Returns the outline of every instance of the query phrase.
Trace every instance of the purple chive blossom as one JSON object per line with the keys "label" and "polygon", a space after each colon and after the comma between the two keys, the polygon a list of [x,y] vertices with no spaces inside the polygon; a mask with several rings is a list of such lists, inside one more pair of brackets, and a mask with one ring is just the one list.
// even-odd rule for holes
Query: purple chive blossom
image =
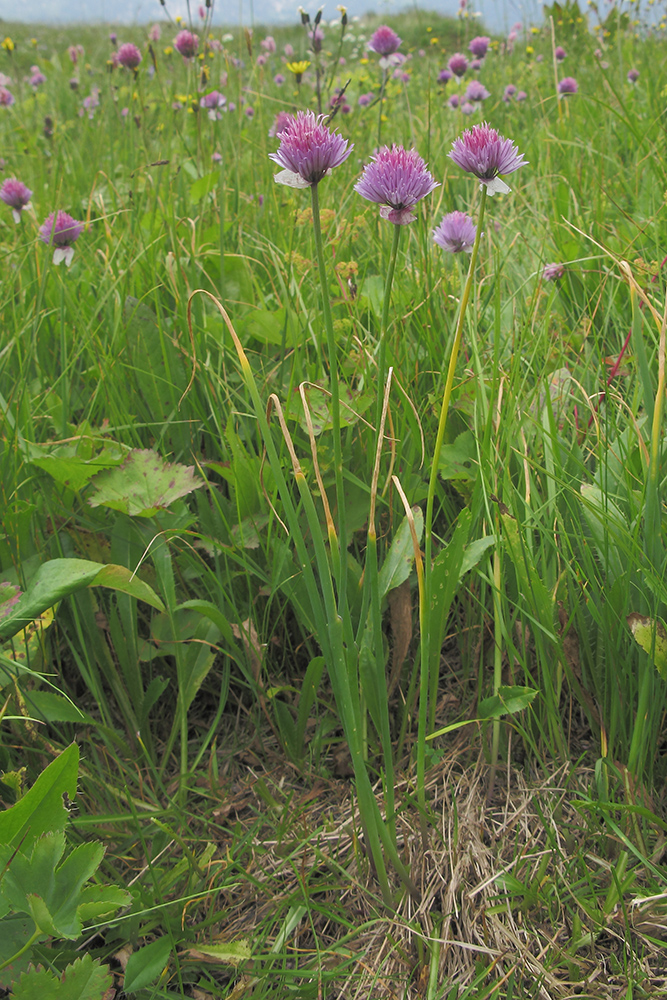
{"label": "purple chive blossom", "polygon": [[561,95],[569,95],[576,94],[578,90],[578,84],[575,78],[571,77],[565,77],[558,83],[558,93]]}
{"label": "purple chive blossom", "polygon": [[45,244],[54,246],[53,263],[57,265],[64,261],[69,268],[74,253],[73,244],[80,236],[84,228],[84,223],[74,220],[71,215],[59,209],[57,213],[51,213],[40,228],[39,233],[40,238]]}
{"label": "purple chive blossom", "polygon": [[633,84],[638,80],[639,76],[639,71],[635,68],[633,68],[628,71],[627,76],[628,81]]}
{"label": "purple chive blossom", "polygon": [[117,43],[117,34],[114,32],[110,32],[109,37],[110,42],[114,47]]}
{"label": "purple chive blossom", "polygon": [[474,103],[483,101],[490,96],[489,92],[479,81],[475,80],[468,85],[465,94],[466,100]]}
{"label": "purple chive blossom", "polygon": [[174,47],[179,54],[185,58],[191,58],[195,56],[199,45],[199,37],[187,30],[182,30],[173,40]]}
{"label": "purple chive blossom", "polygon": [[498,175],[511,173],[525,165],[524,154],[520,154],[511,139],[506,139],[486,123],[474,126],[455,139],[449,157],[465,171],[474,174],[486,188],[489,195],[509,192],[510,188]]}
{"label": "purple chive blossom", "polygon": [[387,56],[396,52],[402,43],[402,39],[387,25],[381,25],[372,36],[368,43],[368,48],[374,52],[382,56]]}
{"label": "purple chive blossom", "polygon": [[454,94],[450,96],[448,103],[451,108],[455,109],[459,108],[460,102],[460,98],[458,94]]}
{"label": "purple chive blossom", "polygon": [[558,62],[562,62],[566,57],[566,52],[564,48],[560,46],[557,46],[554,51],[555,58]]}
{"label": "purple chive blossom", "polygon": [[527,98],[527,94],[524,90],[517,92],[516,97],[516,101],[519,102],[525,101]]}
{"label": "purple chive blossom", "polygon": [[8,205],[12,210],[12,215],[16,224],[20,223],[21,219],[21,211],[30,208],[30,200],[32,192],[24,183],[14,178],[10,178],[5,180],[0,189],[0,199]]}
{"label": "purple chive blossom", "polygon": [[542,280],[552,282],[558,280],[564,275],[564,265],[559,263],[551,263],[546,265],[545,264],[542,274]]}
{"label": "purple chive blossom", "polygon": [[465,75],[468,68],[468,61],[465,55],[461,53],[455,53],[450,59],[448,63],[449,68],[452,73],[459,78]]}
{"label": "purple chive blossom", "polygon": [[269,137],[274,137],[285,130],[290,125],[294,118],[294,117],[290,112],[284,111],[279,111],[276,116],[273,123],[268,133]]}
{"label": "purple chive blossom", "polygon": [[0,107],[11,107],[14,103],[15,99],[11,92],[5,87],[0,87]]}
{"label": "purple chive blossom", "polygon": [[29,81],[31,85],[35,89],[45,83],[47,78],[40,70],[38,66],[35,65],[31,67],[31,76]]}
{"label": "purple chive blossom", "polygon": [[447,251],[453,253],[467,252],[471,254],[476,236],[476,226],[468,215],[460,211],[454,211],[444,216],[439,226],[433,230],[433,241]]}
{"label": "purple chive blossom", "polygon": [[486,36],[477,36],[471,40],[468,47],[473,56],[477,59],[483,59],[486,55],[491,39]]}
{"label": "purple chive blossom", "polygon": [[481,69],[482,64],[482,60],[475,59],[470,62],[469,66],[470,70],[476,72]]}
{"label": "purple chive blossom", "polygon": [[311,37],[311,48],[314,53],[319,53],[322,49],[322,44],[325,36],[323,30],[319,27],[316,26],[312,32]]}
{"label": "purple chive blossom", "polygon": [[225,95],[215,90],[205,95],[200,100],[200,106],[208,110],[208,117],[212,120],[218,120],[222,118],[221,110],[227,103]]}
{"label": "purple chive blossom", "polygon": [[277,86],[281,86],[285,82],[285,78],[283,74],[278,73],[274,77],[274,82]]}
{"label": "purple chive blossom", "polygon": [[453,75],[449,69],[444,69],[440,71],[437,79],[439,83],[445,84],[449,82],[453,77]]}
{"label": "purple chive blossom", "polygon": [[464,103],[460,106],[460,110],[462,114],[468,116],[474,113],[475,109],[475,105],[468,101],[464,101]]}
{"label": "purple chive blossom", "polygon": [[128,42],[120,46],[117,53],[118,63],[127,69],[134,70],[138,67],[142,60],[142,55],[136,45]]}
{"label": "purple chive blossom", "polygon": [[359,107],[365,107],[369,105],[374,99],[374,94],[371,92],[359,95],[358,102]]}
{"label": "purple chive blossom", "polygon": [[276,44],[273,36],[268,35],[260,42],[260,46],[269,54],[274,54],[276,51]]}
{"label": "purple chive blossom", "polygon": [[510,101],[513,96],[517,93],[517,89],[515,85],[509,84],[505,87],[503,95],[503,99],[506,103]]}
{"label": "purple chive blossom", "polygon": [[309,187],[316,184],[334,168],[342,164],[349,156],[353,147],[337,132],[332,132],[324,123],[324,116],[316,116],[314,112],[299,111],[277,136],[281,143],[276,153],[269,154],[270,158],[284,169],[273,177],[277,183],[299,188]]}
{"label": "purple chive blossom", "polygon": [[361,177],[355,186],[355,190],[365,199],[381,205],[380,216],[397,225],[405,225],[415,220],[416,216],[412,211],[415,205],[438,185],[415,149],[408,150],[394,144],[391,149],[384,145],[365,168]]}

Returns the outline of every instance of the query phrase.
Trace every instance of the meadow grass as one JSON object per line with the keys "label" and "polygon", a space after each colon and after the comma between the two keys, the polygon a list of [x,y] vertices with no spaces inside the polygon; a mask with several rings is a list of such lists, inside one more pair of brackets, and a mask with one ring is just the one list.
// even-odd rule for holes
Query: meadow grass
{"label": "meadow grass", "polygon": [[[252,33],[193,25],[202,37],[196,59],[183,59],[172,44],[182,25],[162,23],[159,39],[140,29],[60,29],[7,25],[0,66],[15,102],[0,107],[3,178],[19,178],[33,193],[17,224],[0,204],[0,398],[1,578],[12,600],[50,559],[77,558],[124,567],[160,595],[163,612],[121,591],[81,589],[2,647],[1,797],[10,807],[56,754],[75,739],[81,746],[80,793],[67,830],[74,844],[95,837],[107,846],[99,876],[132,892],[131,907],[68,943],[44,936],[30,956],[58,971],[84,950],[112,966],[120,990],[128,957],[145,947],[145,974],[131,994],[141,997],[473,997],[655,996],[665,988],[664,902],[665,531],[663,503],[665,92],[663,33],[612,3],[602,25],[567,3],[539,28],[494,41],[478,70],[444,83],[438,74],[483,28],[473,19],[448,20],[418,11],[391,19],[408,60],[384,73],[367,43],[380,20],[326,23],[322,53],[311,53],[307,26]],[[431,230],[453,209],[479,218],[481,185],[448,157],[455,137],[483,120],[514,142],[528,164],[507,177],[512,193],[487,198],[466,308],[460,308],[469,257],[436,247]],[[326,113],[341,88],[344,102],[329,121],[355,148],[311,193],[275,184],[273,120],[279,111],[317,110],[317,88]],[[382,141],[417,148],[438,183],[408,226],[393,226],[353,190],[381,129]],[[48,214],[63,209],[85,224],[69,268],[37,234]],[[458,320],[462,333],[441,451],[435,441]],[[452,102],[475,76],[491,94],[468,115]],[[113,64],[118,45],[132,41],[143,54],[137,73]],[[559,98],[557,80],[576,76],[578,93]],[[201,99],[216,89],[227,99],[209,114]],[[301,81],[287,64],[307,60]]]}

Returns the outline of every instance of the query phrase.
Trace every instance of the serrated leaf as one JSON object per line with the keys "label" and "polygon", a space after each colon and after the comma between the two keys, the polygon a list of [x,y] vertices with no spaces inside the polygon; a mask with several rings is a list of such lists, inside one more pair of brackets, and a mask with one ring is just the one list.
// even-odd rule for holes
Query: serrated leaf
{"label": "serrated leaf", "polygon": [[635,640],[644,651],[648,654],[661,677],[667,681],[667,625],[660,617],[652,618],[643,616],[638,613],[634,612],[627,616],[627,622]]}
{"label": "serrated leaf", "polygon": [[68,966],[60,977],[43,968],[33,969],[22,975],[12,994],[12,1000],[102,1000],[112,984],[112,977],[109,969],[87,954]]}
{"label": "serrated leaf", "polygon": [[162,973],[168,961],[171,950],[171,942],[169,936],[164,936],[133,953],[129,959],[125,970],[124,987],[125,992],[136,991],[153,983]]}
{"label": "serrated leaf", "polygon": [[116,886],[102,885],[90,885],[85,887],[80,891],[77,911],[80,918],[84,923],[91,920],[101,919],[114,913],[119,909],[130,905],[133,899],[132,895],[127,891]]}
{"label": "serrated leaf", "polygon": [[78,772],[79,752],[77,744],[72,743],[38,777],[30,790],[14,805],[0,813],[0,844],[20,846],[23,853],[28,852],[37,838],[47,831],[59,831],[64,829],[68,814],[63,804],[64,792],[71,798],[75,798]]}
{"label": "serrated leaf", "polygon": [[194,468],[175,463],[166,463],[154,450],[133,450],[121,466],[101,473],[94,477],[92,484],[97,490],[89,500],[90,506],[105,506],[133,516],[151,517],[177,500],[205,484],[194,476]]}

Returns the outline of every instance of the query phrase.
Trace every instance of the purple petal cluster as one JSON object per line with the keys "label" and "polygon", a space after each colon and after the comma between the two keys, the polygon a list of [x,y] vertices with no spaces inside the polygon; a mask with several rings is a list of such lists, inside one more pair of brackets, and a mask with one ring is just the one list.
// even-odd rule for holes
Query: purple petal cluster
{"label": "purple petal cluster", "polygon": [[382,56],[387,56],[396,52],[403,41],[388,25],[381,25],[374,33],[368,43],[368,48]]}
{"label": "purple petal cluster", "polygon": [[391,149],[386,146],[381,148],[370,164],[365,167],[361,177],[355,186],[355,190],[365,199],[382,205],[380,212],[382,217],[398,225],[407,224],[416,218],[411,209],[438,185],[415,149],[408,150],[394,144]]}
{"label": "purple petal cluster", "polygon": [[325,115],[316,116],[314,112],[299,111],[295,117],[291,116],[284,129],[277,136],[281,142],[277,152],[269,154],[270,158],[292,175],[297,175],[303,183],[297,186],[311,186],[318,183],[329,171],[343,163],[349,156],[353,147],[338,132],[332,132],[324,122]]}
{"label": "purple petal cluster", "polygon": [[15,222],[19,224],[21,216],[21,211],[30,207],[30,200],[32,192],[24,183],[14,178],[7,178],[0,188],[0,199],[12,209],[12,214]]}
{"label": "purple petal cluster", "polygon": [[173,40],[174,47],[179,54],[185,58],[191,58],[196,55],[199,44],[199,40],[198,36],[187,30],[182,30]]}
{"label": "purple petal cluster", "polygon": [[468,47],[473,56],[477,59],[481,59],[485,58],[491,39],[486,36],[477,36],[471,40]]}
{"label": "purple petal cluster", "polygon": [[465,94],[465,99],[473,103],[480,102],[488,98],[491,95],[481,82],[474,80],[468,85]]}
{"label": "purple petal cluster", "polygon": [[551,263],[546,265],[545,264],[542,274],[543,280],[552,282],[561,278],[564,273],[564,265],[560,263]]}
{"label": "purple petal cluster", "polygon": [[142,61],[142,56],[137,46],[130,42],[121,45],[118,50],[117,55],[118,63],[122,66],[131,70],[135,70]]}
{"label": "purple petal cluster", "polygon": [[276,114],[273,123],[268,133],[269,137],[275,137],[285,130],[291,123],[294,117],[290,112],[285,111],[281,111]]}
{"label": "purple petal cluster", "polygon": [[562,95],[569,95],[576,94],[578,90],[578,84],[575,78],[571,77],[565,77],[558,83],[558,93]]}
{"label": "purple petal cluster", "polygon": [[465,171],[477,177],[482,183],[487,185],[489,193],[503,192],[509,189],[502,183],[493,183],[498,174],[507,174],[515,171],[525,165],[524,154],[520,154],[511,139],[506,139],[486,123],[474,126],[455,139],[449,155],[452,160]]}
{"label": "purple petal cluster", "polygon": [[39,229],[39,237],[45,244],[54,246],[53,262],[57,265],[63,261],[69,268],[73,255],[73,245],[84,229],[84,223],[76,221],[73,217],[63,210],[59,209],[57,213],[51,213]]}
{"label": "purple petal cluster", "polygon": [[11,92],[4,86],[0,86],[0,106],[7,107],[11,107],[14,103],[15,99]]}
{"label": "purple petal cluster", "polygon": [[452,72],[448,69],[444,69],[439,72],[438,78],[438,82],[444,84],[448,83],[453,77]]}
{"label": "purple petal cluster", "polygon": [[635,68],[633,68],[628,71],[627,76],[628,82],[635,84],[639,77],[639,71]]}
{"label": "purple petal cluster", "polygon": [[79,238],[84,228],[84,223],[74,220],[72,216],[61,209],[56,213],[51,213],[39,229],[39,235],[41,240],[48,245],[53,245],[59,247],[69,247]]}
{"label": "purple petal cluster", "polygon": [[472,252],[476,234],[476,226],[468,215],[460,211],[454,211],[444,216],[439,226],[433,230],[433,241],[446,251],[453,253]]}
{"label": "purple petal cluster", "polygon": [[459,78],[465,75],[469,65],[466,56],[461,53],[455,53],[449,60],[448,65],[451,72]]}

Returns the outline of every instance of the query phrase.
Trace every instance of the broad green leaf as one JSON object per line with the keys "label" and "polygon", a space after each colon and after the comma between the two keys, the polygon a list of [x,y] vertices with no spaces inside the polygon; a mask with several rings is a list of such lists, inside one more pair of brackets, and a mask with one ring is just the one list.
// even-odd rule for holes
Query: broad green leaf
{"label": "broad green leaf", "polygon": [[595,485],[582,484],[580,488],[583,512],[603,565],[610,577],[611,582],[624,576],[624,562],[616,541],[628,535],[628,524],[619,509],[605,492]]}
{"label": "broad green leaf", "polygon": [[220,171],[214,171],[199,178],[191,184],[189,193],[191,202],[196,204],[203,198],[216,189],[220,182]]}
{"label": "broad green leaf", "polygon": [[[409,577],[414,561],[415,553],[408,518],[405,517],[398,528],[378,575],[378,582],[381,600],[391,590],[399,586]],[[423,529],[423,513],[420,507],[413,507],[412,510],[417,538],[421,540]]]}
{"label": "broad green leaf", "polygon": [[537,690],[521,686],[501,686],[498,690],[497,694],[483,700],[478,707],[478,712],[480,720],[497,719],[509,714],[514,714],[527,708],[538,694]]}
{"label": "broad green leaf", "polygon": [[133,516],[150,517],[167,508],[176,500],[204,485],[203,480],[195,478],[193,466],[189,467],[176,463],[166,463],[153,449],[133,450],[121,466],[100,473],[91,481],[96,491],[88,500],[92,507],[105,506]]}
{"label": "broad green leaf", "polygon": [[250,960],[251,956],[251,950],[249,940],[240,940],[218,944],[197,944],[194,948],[190,949],[190,954],[204,957],[219,962],[234,965],[238,965],[240,962]]}
{"label": "broad green leaf", "polygon": [[30,622],[28,626],[15,633],[0,652],[0,686],[10,683],[15,678],[34,671],[38,671],[43,667],[44,651],[44,634],[53,623],[54,619],[54,608],[47,608],[34,620]]}
{"label": "broad green leaf", "polygon": [[161,610],[165,610],[162,602],[149,586],[136,578],[132,578],[132,573],[124,567],[105,565],[87,560],[75,559],[54,559],[40,566],[29,587],[6,617],[0,621],[0,640],[5,640],[14,635],[64,598],[85,587],[99,585],[119,590],[144,601]]}
{"label": "broad green leaf", "polygon": [[64,792],[71,799],[75,798],[78,772],[79,752],[77,743],[71,743],[39,776],[30,790],[13,806],[0,813],[0,844],[19,845],[23,853],[28,851],[37,838],[48,831],[58,831],[64,829],[68,814],[63,804]]}
{"label": "broad green leaf", "polygon": [[[2,911],[2,904],[0,901],[0,914],[2,918],[0,922],[0,965],[17,955],[29,940],[35,929],[32,919],[22,914],[14,916],[3,916]],[[30,949],[5,968],[0,970],[0,987],[8,990],[15,985],[21,973],[27,970],[31,957]]]}
{"label": "broad green leaf", "polygon": [[67,966],[61,976],[42,968],[32,969],[21,976],[12,993],[11,1000],[103,1000],[112,984],[112,976],[108,967],[101,965],[97,959],[93,959],[89,953]]}
{"label": "broad green leaf", "polygon": [[453,443],[443,445],[439,463],[439,471],[442,478],[446,480],[469,480],[474,479],[477,473],[478,458],[477,447],[473,433],[468,430],[458,435]]}
{"label": "broad green leaf", "polygon": [[26,706],[31,715],[49,722],[66,722],[96,724],[96,720],[84,713],[71,701],[62,695],[52,691],[35,690],[25,693]]}
{"label": "broad green leaf", "polygon": [[93,476],[104,470],[120,465],[124,457],[119,448],[113,452],[109,452],[105,450],[92,459],[85,459],[54,454],[30,458],[31,464],[46,472],[58,483],[76,492],[80,492]]}
{"label": "broad green leaf", "polygon": [[141,948],[130,956],[126,967],[123,987],[125,992],[133,992],[153,984],[161,975],[167,964],[171,950],[171,939],[165,936]]}
{"label": "broad green leaf", "polygon": [[133,899],[132,895],[127,891],[116,886],[92,884],[82,888],[79,894],[79,900],[77,911],[81,921],[85,923],[92,920],[100,920],[113,914],[119,909],[130,905]]}
{"label": "broad green leaf", "polygon": [[634,611],[626,619],[635,640],[644,651],[648,654],[661,677],[667,681],[667,626],[663,619],[658,617],[654,618],[645,617]]}
{"label": "broad green leaf", "polygon": [[0,582],[0,620],[5,618],[12,610],[18,601],[21,595],[21,589],[15,584],[4,581]]}

